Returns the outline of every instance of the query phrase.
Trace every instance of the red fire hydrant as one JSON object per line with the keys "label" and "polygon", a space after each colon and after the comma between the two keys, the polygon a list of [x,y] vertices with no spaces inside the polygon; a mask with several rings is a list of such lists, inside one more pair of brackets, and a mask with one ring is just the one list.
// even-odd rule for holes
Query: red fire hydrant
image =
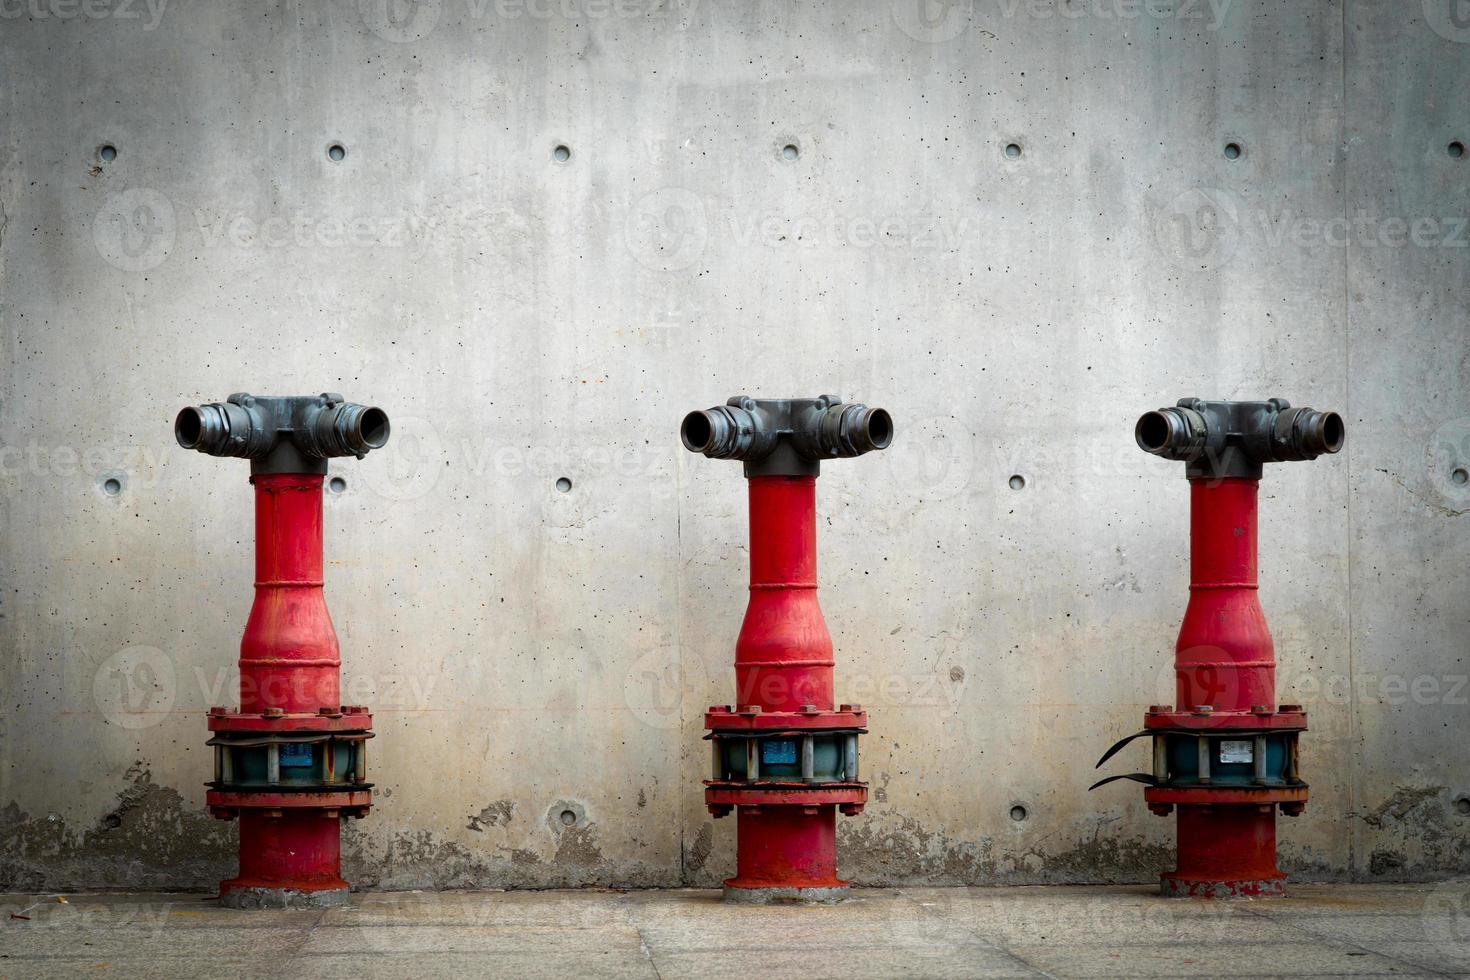
{"label": "red fire hydrant", "polygon": [[1100,766],[1136,737],[1152,737],[1153,771],[1109,777],[1092,788],[1121,778],[1143,782],[1150,811],[1167,816],[1177,805],[1177,868],[1160,876],[1165,896],[1222,897],[1283,895],[1286,876],[1276,867],[1276,809],[1294,817],[1303,811],[1308,795],[1298,764],[1298,735],[1306,729],[1306,714],[1300,705],[1276,705],[1274,649],[1257,593],[1257,490],[1264,463],[1312,459],[1341,450],[1346,435],[1337,413],[1292,408],[1283,398],[1262,402],[1213,402],[1184,398],[1177,406],[1144,414],[1135,428],[1136,443],[1149,453],[1184,462],[1191,489],[1191,592],[1175,651],[1176,706],[1154,705],[1147,712],[1144,730],[1117,743],[1098,761]]}
{"label": "red fire hydrant", "polygon": [[714,458],[743,460],[749,490],[751,579],[749,604],[735,649],[736,705],[711,706],[704,721],[711,741],[712,775],[705,783],[707,808],[717,819],[737,809],[738,874],[724,882],[726,901],[837,901],[849,886],[836,875],[836,810],[850,816],[862,811],[868,790],[858,777],[858,736],[865,733],[866,715],[860,705],[834,705],[833,646],[816,597],[815,484],[821,460],[856,456],[889,446],[893,425],[887,412],[825,396],[798,400],[758,400],[737,395],[724,405],[687,415],[680,433],[686,449]]}
{"label": "red fire hydrant", "polygon": [[340,818],[365,816],[371,804],[371,785],[366,780],[366,743],[373,735],[367,708],[340,704],[338,642],[323,596],[323,483],[328,458],[364,454],[387,443],[390,421],[380,409],[353,404],[332,393],[314,397],[259,397],[238,393],[225,402],[182,409],[174,425],[178,444],[207,454],[250,458],[255,497],[256,545],[255,598],[240,645],[240,706],[211,708],[208,721],[215,762],[206,802],[216,818],[240,818],[239,875],[220,884],[220,904],[240,908],[322,907],[344,903],[350,890],[340,873]]}

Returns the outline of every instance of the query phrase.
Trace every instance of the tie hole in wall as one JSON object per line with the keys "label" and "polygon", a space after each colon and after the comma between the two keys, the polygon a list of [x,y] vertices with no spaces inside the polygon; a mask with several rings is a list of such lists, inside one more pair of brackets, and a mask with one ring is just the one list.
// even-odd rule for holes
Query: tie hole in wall
{"label": "tie hole in wall", "polygon": [[555,482],[555,486],[556,490],[562,493],[569,493],[573,487],[572,481],[566,477],[559,477]]}
{"label": "tie hole in wall", "polygon": [[1008,481],[1008,485],[1012,490],[1019,491],[1025,488],[1026,484],[1026,479],[1021,474],[1013,474]]}
{"label": "tie hole in wall", "polygon": [[99,482],[100,488],[104,494],[110,497],[114,497],[119,496],[124,488],[124,481],[122,477],[116,474],[104,476]]}
{"label": "tie hole in wall", "polygon": [[1029,813],[1026,807],[1020,804],[1016,804],[1011,807],[1009,813],[1010,819],[1015,822],[1020,823],[1028,819]]}
{"label": "tie hole in wall", "polygon": [[568,163],[571,157],[571,152],[569,147],[564,144],[559,144],[553,148],[553,159],[559,163]]}
{"label": "tie hole in wall", "polygon": [[98,156],[101,161],[110,163],[116,159],[117,155],[117,150],[114,144],[107,143],[100,146],[98,150]]}
{"label": "tie hole in wall", "polygon": [[784,160],[789,161],[796,161],[800,155],[800,148],[794,143],[786,143],[781,150],[781,155]]}
{"label": "tie hole in wall", "polygon": [[558,834],[569,829],[587,826],[587,816],[585,807],[577,801],[563,799],[555,802],[548,810],[546,816],[547,823],[551,830]]}
{"label": "tie hole in wall", "polygon": [[334,476],[329,479],[327,486],[330,492],[334,494],[341,494],[345,492],[347,488],[347,483],[345,479],[339,476]]}
{"label": "tie hole in wall", "polygon": [[1225,158],[1229,160],[1236,160],[1244,155],[1244,149],[1241,143],[1234,141],[1225,143],[1223,151]]}
{"label": "tie hole in wall", "polygon": [[1009,159],[1019,159],[1023,154],[1023,147],[1017,142],[1011,142],[1006,145],[1004,149],[1005,156]]}
{"label": "tie hole in wall", "polygon": [[1454,800],[1454,807],[1457,813],[1463,816],[1470,816],[1470,797],[1465,796],[1461,796]]}
{"label": "tie hole in wall", "polygon": [[1465,146],[1462,141],[1456,140],[1449,143],[1447,147],[1447,153],[1452,158],[1459,159],[1464,157],[1465,153]]}
{"label": "tie hole in wall", "polygon": [[346,153],[346,148],[341,142],[333,142],[327,148],[327,155],[330,160],[334,162],[341,162],[345,159]]}

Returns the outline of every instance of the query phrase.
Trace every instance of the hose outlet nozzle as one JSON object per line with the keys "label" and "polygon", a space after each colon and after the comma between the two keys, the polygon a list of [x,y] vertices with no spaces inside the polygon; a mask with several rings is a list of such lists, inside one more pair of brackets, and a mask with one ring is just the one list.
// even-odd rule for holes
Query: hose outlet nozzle
{"label": "hose outlet nozzle", "polygon": [[1207,431],[1206,422],[1199,413],[1181,407],[1171,407],[1145,413],[1135,425],[1135,438],[1138,446],[1146,452],[1168,459],[1180,461],[1192,461],[1204,453]]}
{"label": "hose outlet nozzle", "polygon": [[1338,413],[1317,411],[1309,408],[1287,409],[1278,415],[1274,429],[1273,447],[1275,459],[1279,461],[1310,460],[1325,454],[1335,454],[1341,450],[1345,442],[1345,426]]}
{"label": "hose outlet nozzle", "polygon": [[176,415],[174,429],[176,440],[181,447],[220,457],[254,458],[265,454],[275,440],[275,434],[269,430],[261,413],[252,405],[224,402],[186,407]]}
{"label": "hose outlet nozzle", "polygon": [[316,416],[309,429],[301,431],[301,449],[309,455],[324,458],[354,456],[360,459],[370,451],[385,446],[390,433],[390,424],[386,413],[375,407],[340,401],[328,403]]}
{"label": "hose outlet nozzle", "polygon": [[797,437],[809,439],[808,450],[819,458],[852,458],[872,451],[886,449],[891,441],[893,433],[892,419],[886,410],[858,404],[842,404],[838,403],[820,411],[812,425],[798,430]]}
{"label": "hose outlet nozzle", "polygon": [[758,409],[750,409],[733,403],[701,411],[689,412],[681,426],[681,439],[686,449],[711,458],[745,460],[759,458],[768,454],[774,446],[778,433],[769,427],[766,419]]}

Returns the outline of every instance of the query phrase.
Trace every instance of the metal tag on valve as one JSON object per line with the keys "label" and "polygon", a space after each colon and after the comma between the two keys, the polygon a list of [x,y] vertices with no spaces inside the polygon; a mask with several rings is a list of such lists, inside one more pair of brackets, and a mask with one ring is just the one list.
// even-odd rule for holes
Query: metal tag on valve
{"label": "metal tag on valve", "polygon": [[1252,740],[1222,740],[1220,744],[1219,761],[1223,763],[1252,763],[1254,759]]}
{"label": "metal tag on valve", "polygon": [[795,740],[766,740],[761,743],[761,765],[795,764],[797,759],[797,746]]}

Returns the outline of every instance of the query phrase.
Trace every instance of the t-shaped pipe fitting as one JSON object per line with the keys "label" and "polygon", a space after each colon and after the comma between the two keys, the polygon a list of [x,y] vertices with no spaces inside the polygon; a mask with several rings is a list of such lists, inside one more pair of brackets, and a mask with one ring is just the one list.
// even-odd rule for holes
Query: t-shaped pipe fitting
{"label": "t-shaped pipe fitting", "polygon": [[1315,459],[1319,455],[1337,453],[1345,442],[1345,426],[1336,412],[1321,412],[1308,408],[1292,408],[1285,399],[1276,398],[1265,401],[1209,401],[1187,397],[1174,406],[1143,414],[1135,428],[1135,440],[1142,450],[1167,459],[1186,462],[1187,477],[1260,479],[1264,463]]}
{"label": "t-shaped pipe fitting", "polygon": [[681,426],[681,438],[686,449],[714,458],[743,460],[745,476],[817,476],[822,459],[854,457],[871,451],[886,449],[894,432],[888,411],[854,403],[843,403],[838,397],[825,395],[812,399],[756,399],[746,396],[733,396],[725,405],[687,414]]}
{"label": "t-shaped pipe fitting", "polygon": [[391,429],[388,417],[381,409],[348,402],[340,394],[326,393],[316,396],[273,397],[236,393],[223,402],[183,408],[175,420],[175,435],[180,446],[215,456],[250,458],[253,473],[326,473],[326,459],[351,455],[360,458],[386,444]]}

